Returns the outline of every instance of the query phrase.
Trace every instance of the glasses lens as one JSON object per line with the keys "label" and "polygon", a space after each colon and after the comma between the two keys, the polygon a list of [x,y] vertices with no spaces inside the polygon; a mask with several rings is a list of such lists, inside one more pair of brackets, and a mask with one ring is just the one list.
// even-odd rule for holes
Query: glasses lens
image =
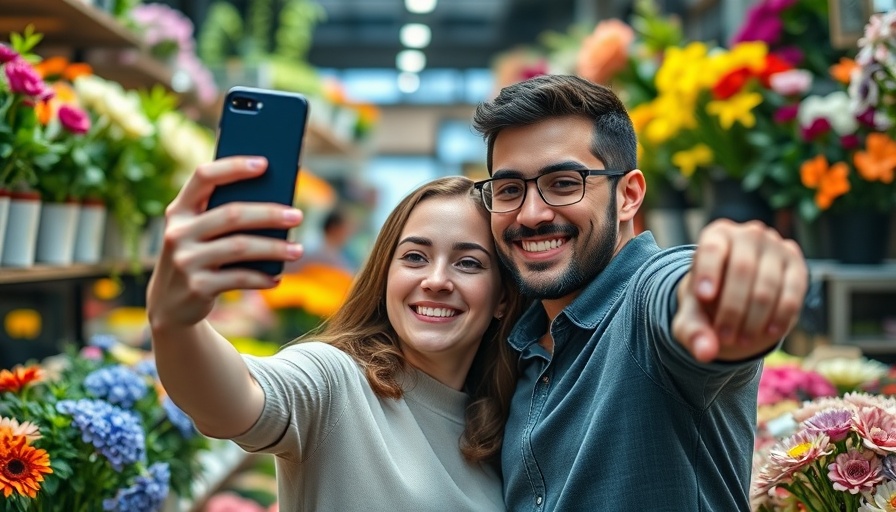
{"label": "glasses lens", "polygon": [[519,207],[522,203],[525,192],[525,183],[519,179],[509,179],[497,179],[487,182],[483,188],[483,197],[487,206],[491,211],[500,213],[511,211]]}
{"label": "glasses lens", "polygon": [[562,206],[572,204],[581,200],[584,194],[584,188],[585,184],[584,179],[581,173],[573,171],[568,172],[564,171],[546,173],[539,177],[536,183],[539,190],[544,200],[549,204],[553,206]]}

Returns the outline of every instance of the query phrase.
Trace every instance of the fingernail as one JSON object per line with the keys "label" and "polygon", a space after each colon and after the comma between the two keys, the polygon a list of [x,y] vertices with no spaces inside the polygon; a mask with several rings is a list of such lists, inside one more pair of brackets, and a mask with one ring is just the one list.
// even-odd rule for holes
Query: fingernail
{"label": "fingernail", "polygon": [[247,159],[247,166],[251,169],[259,169],[263,166],[264,162],[263,158],[254,157]]}
{"label": "fingernail", "polygon": [[289,244],[287,247],[287,255],[292,258],[298,257],[302,251],[302,244]]}
{"label": "fingernail", "polygon": [[711,340],[705,335],[700,335],[695,338],[693,344],[693,348],[695,355],[702,354],[712,349]]}
{"label": "fingernail", "polygon": [[300,220],[301,214],[299,210],[293,209],[288,209],[283,211],[283,217],[285,221],[290,222],[295,222]]}
{"label": "fingernail", "polygon": [[698,284],[697,290],[698,294],[704,297],[711,296],[714,290],[712,282],[708,279],[702,279]]}

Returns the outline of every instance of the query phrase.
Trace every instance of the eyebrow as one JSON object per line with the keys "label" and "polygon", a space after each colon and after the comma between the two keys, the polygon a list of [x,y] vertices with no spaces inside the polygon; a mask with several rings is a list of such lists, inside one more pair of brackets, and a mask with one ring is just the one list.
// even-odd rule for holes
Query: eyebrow
{"label": "eyebrow", "polygon": [[[452,245],[452,249],[458,251],[464,251],[477,250],[482,252],[491,257],[491,253],[486,248],[475,242],[458,242]],[[423,237],[415,236],[410,236],[401,240],[397,245],[400,246],[407,243],[425,246],[429,247],[433,246],[432,240]]]}
{"label": "eyebrow", "polygon": [[[555,163],[542,168],[537,171],[537,175],[541,175],[549,172],[561,170],[583,170],[587,168],[581,162],[575,161],[565,161],[563,162]],[[492,179],[501,178],[519,178],[525,176],[521,171],[510,169],[501,169],[496,171],[492,175]]]}

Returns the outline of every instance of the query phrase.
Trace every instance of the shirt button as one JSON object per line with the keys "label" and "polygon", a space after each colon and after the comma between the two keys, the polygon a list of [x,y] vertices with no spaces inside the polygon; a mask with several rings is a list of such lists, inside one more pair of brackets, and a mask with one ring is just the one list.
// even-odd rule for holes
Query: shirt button
{"label": "shirt button", "polygon": [[543,376],[542,379],[541,379],[543,383],[548,384],[550,380],[550,378],[547,375]]}
{"label": "shirt button", "polygon": [[536,499],[536,504],[540,506],[543,500],[541,496],[537,496]]}

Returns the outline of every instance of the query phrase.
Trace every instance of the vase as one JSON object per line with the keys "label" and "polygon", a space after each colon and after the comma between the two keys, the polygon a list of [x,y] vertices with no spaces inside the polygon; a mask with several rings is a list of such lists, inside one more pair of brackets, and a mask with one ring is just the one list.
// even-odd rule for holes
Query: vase
{"label": "vase", "polygon": [[746,222],[754,220],[758,220],[769,226],[775,226],[775,213],[762,196],[757,191],[746,191],[739,180],[725,176],[723,177],[713,177],[705,181],[704,196],[707,206],[707,214],[706,223],[723,218],[738,222]]}
{"label": "vase", "polygon": [[2,257],[0,257],[0,265],[12,267],[30,267],[34,265],[35,248],[41,210],[41,199],[39,193],[29,191],[27,192],[13,192],[11,196],[7,226],[4,240]]}
{"label": "vase", "polygon": [[103,237],[106,222],[107,208],[101,200],[83,200],[77,226],[73,259],[80,263],[96,263],[101,261]]}
{"label": "vase", "polygon": [[891,214],[887,212],[882,212],[867,210],[830,213],[828,224],[828,232],[830,237],[832,254],[833,258],[842,263],[851,264],[878,264],[886,260],[889,245]]}
{"label": "vase", "polygon": [[38,262],[56,265],[70,265],[73,259],[80,204],[74,200],[62,203],[44,203],[41,210],[36,247],[35,260]]}

